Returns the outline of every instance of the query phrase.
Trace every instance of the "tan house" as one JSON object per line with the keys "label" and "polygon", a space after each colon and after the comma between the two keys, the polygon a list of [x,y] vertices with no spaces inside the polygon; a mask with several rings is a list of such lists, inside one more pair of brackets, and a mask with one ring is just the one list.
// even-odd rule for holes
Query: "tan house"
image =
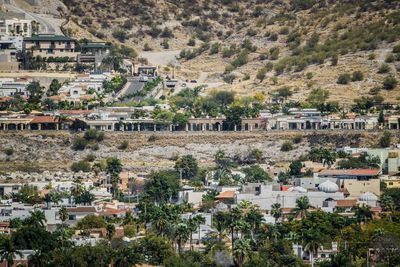
{"label": "tan house", "polygon": [[49,57],[58,58],[65,58],[67,57],[76,61],[77,55],[80,54],[75,51],[76,46],[76,42],[74,39],[64,36],[60,35],[44,34],[36,35],[29,37],[24,38],[23,50],[27,52],[31,52],[32,56],[39,56],[49,58]]}

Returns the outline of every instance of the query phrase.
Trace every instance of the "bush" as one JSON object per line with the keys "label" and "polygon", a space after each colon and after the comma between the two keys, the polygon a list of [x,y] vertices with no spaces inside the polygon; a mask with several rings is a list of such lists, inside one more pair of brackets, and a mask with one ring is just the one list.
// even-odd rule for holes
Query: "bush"
{"label": "bush", "polygon": [[289,151],[293,149],[293,145],[292,142],[288,141],[286,141],[282,144],[281,149],[281,151],[285,151],[283,152]]}
{"label": "bush", "polygon": [[387,57],[385,58],[385,62],[387,63],[391,63],[395,61],[395,58],[393,54],[391,54],[387,55]]}
{"label": "bush", "polygon": [[84,150],[86,148],[87,144],[87,140],[85,138],[81,137],[77,137],[73,140],[72,145],[72,149],[75,150]]}
{"label": "bush", "polygon": [[187,44],[189,46],[195,46],[196,44],[196,43],[195,39],[191,38],[191,40],[190,38]]}
{"label": "bush", "polygon": [[126,31],[121,30],[117,30],[113,32],[112,35],[115,38],[119,41],[121,42],[125,42],[126,38],[127,40],[127,36],[125,32]]}
{"label": "bush", "polygon": [[343,73],[345,74],[340,74],[337,81],[338,84],[348,84],[350,82],[351,78],[350,74],[348,73]]}
{"label": "bush", "polygon": [[383,64],[379,67],[378,72],[380,74],[384,73],[388,73],[390,71],[390,67],[389,65],[384,63],[385,64]]}
{"label": "bush", "polygon": [[85,161],[89,162],[93,162],[96,158],[97,157],[93,154],[89,154],[85,157]]}
{"label": "bush", "polygon": [[352,81],[362,81],[364,78],[363,73],[360,71],[354,71],[352,75]]}
{"label": "bush", "polygon": [[11,147],[7,148],[6,149],[5,147],[4,152],[7,156],[10,156],[14,154],[14,149]]}
{"label": "bush", "polygon": [[298,144],[302,142],[302,136],[300,135],[296,135],[293,139],[293,143]]}
{"label": "bush", "polygon": [[379,141],[379,145],[381,148],[385,148],[390,147],[391,141],[391,136],[390,132],[386,131],[385,131]]}
{"label": "bush", "polygon": [[395,77],[391,76],[388,76],[384,79],[383,84],[383,88],[387,90],[391,90],[395,88],[396,87],[398,82],[397,81]]}
{"label": "bush", "polygon": [[156,142],[154,141],[158,140],[158,138],[155,134],[151,134],[148,139],[148,142]]}
{"label": "bush", "polygon": [[95,129],[88,129],[84,134],[84,138],[88,141],[96,141],[100,142],[104,140],[105,135],[104,132],[100,132]]}
{"label": "bush", "polygon": [[124,150],[128,148],[129,144],[130,143],[126,140],[125,140],[123,141],[122,141],[118,148],[121,150]]}
{"label": "bush", "polygon": [[400,44],[398,44],[394,46],[393,49],[393,53],[400,53]]}
{"label": "bush", "polygon": [[74,172],[80,172],[78,171],[87,172],[91,171],[91,164],[86,161],[77,161],[79,162],[74,162],[71,166],[71,170]]}

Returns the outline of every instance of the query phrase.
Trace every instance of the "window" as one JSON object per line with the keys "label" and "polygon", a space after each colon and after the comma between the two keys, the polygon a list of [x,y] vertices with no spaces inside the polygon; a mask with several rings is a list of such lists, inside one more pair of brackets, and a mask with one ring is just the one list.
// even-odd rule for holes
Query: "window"
{"label": "window", "polygon": [[393,182],[389,182],[389,185],[393,185]]}

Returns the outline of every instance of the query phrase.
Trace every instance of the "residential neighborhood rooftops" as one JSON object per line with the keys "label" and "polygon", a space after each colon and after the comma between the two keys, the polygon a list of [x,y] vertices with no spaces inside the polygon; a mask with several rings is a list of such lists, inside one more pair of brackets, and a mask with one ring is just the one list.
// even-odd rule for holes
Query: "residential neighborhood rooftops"
{"label": "residential neighborhood rooftops", "polygon": [[50,116],[36,116],[32,119],[31,123],[55,123],[59,122],[58,118],[57,118]]}

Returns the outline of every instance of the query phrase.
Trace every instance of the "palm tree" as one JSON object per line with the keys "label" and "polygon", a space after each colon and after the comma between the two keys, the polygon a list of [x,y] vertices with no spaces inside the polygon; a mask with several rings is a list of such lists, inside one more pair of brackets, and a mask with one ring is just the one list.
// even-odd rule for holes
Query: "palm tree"
{"label": "palm tree", "polygon": [[[59,217],[62,223],[61,224],[61,228],[64,233],[64,231],[65,221],[69,218],[68,211],[66,207],[64,206],[62,206],[59,211]],[[64,235],[60,236],[62,237],[62,248],[64,244]]]}
{"label": "palm tree", "polygon": [[32,211],[30,211],[30,218],[28,219],[30,224],[31,225],[37,227],[45,227],[45,223],[47,222],[44,212],[40,210],[36,209]]}
{"label": "palm tree", "polygon": [[383,195],[380,200],[380,204],[382,208],[384,211],[393,212],[395,211],[395,204],[393,198],[389,195]]}
{"label": "palm tree", "polygon": [[233,253],[232,253],[234,258],[235,264],[240,267],[242,266],[246,258],[249,254],[251,250],[250,240],[248,239],[239,239],[235,241],[233,248]]}
{"label": "palm tree", "polygon": [[45,255],[41,252],[43,251],[38,250],[37,252],[36,250],[34,254],[28,256],[28,267],[41,267],[45,266]]}
{"label": "palm tree", "polygon": [[175,228],[174,231],[174,239],[176,240],[178,248],[178,253],[181,254],[182,250],[182,246],[186,243],[189,238],[189,235],[191,235],[191,231],[190,228],[187,223],[180,223],[173,228]]}
{"label": "palm tree", "polygon": [[115,226],[112,224],[107,224],[106,228],[107,232],[107,237],[110,241],[112,239],[115,233]]}
{"label": "palm tree", "polygon": [[278,221],[280,217],[282,217],[283,212],[282,211],[281,204],[279,203],[275,203],[271,205],[271,214],[275,219],[275,223],[277,223],[277,221]]}
{"label": "palm tree", "polygon": [[335,162],[336,160],[336,153],[328,149],[323,149],[321,153],[322,160],[323,164],[323,166],[327,165],[329,169]]}
{"label": "palm tree", "polygon": [[359,224],[365,223],[370,220],[372,219],[372,213],[368,205],[362,204],[364,205],[358,205],[353,208],[355,213],[355,217]]}
{"label": "palm tree", "polygon": [[246,200],[242,200],[237,206],[239,207],[237,208],[244,209],[248,209],[252,207],[253,205],[250,201]]}
{"label": "palm tree", "polygon": [[319,233],[312,230],[308,230],[303,237],[303,246],[304,250],[309,252],[310,256],[310,262],[312,267],[314,267],[314,256],[318,251],[319,247],[322,245],[321,242],[321,237]]}
{"label": "palm tree", "polygon": [[296,200],[296,207],[291,211],[295,212],[296,217],[300,216],[301,219],[304,219],[308,214],[308,209],[311,208],[308,197],[306,196],[302,196],[297,199]]}
{"label": "palm tree", "polygon": [[117,158],[108,158],[107,161],[107,165],[106,172],[111,176],[113,184],[113,191],[114,197],[117,195],[118,187],[119,176],[122,170],[122,165],[119,159]]}
{"label": "palm tree", "polygon": [[6,261],[7,267],[12,267],[14,263],[14,259],[18,256],[21,257],[24,255],[19,251],[18,251],[14,245],[12,238],[8,237],[9,238],[4,239],[1,250],[0,251],[0,261],[2,262]]}
{"label": "palm tree", "polygon": [[[201,230],[200,228],[201,224],[204,224],[206,220],[205,219],[202,215],[195,215],[188,220],[188,224],[191,229],[192,232],[198,230],[198,243],[200,243],[201,235]],[[192,233],[190,235],[190,247],[192,250]]]}
{"label": "palm tree", "polygon": [[260,227],[260,226],[264,220],[264,218],[260,211],[256,208],[253,205],[247,212],[245,215],[245,220],[250,226],[250,231],[252,240],[255,241],[256,237],[255,238],[257,232],[258,234]]}
{"label": "palm tree", "polygon": [[117,267],[129,267],[134,266],[140,262],[140,259],[137,253],[136,255],[135,253],[131,248],[127,247],[123,247],[123,248],[117,250],[114,255],[114,266]]}

